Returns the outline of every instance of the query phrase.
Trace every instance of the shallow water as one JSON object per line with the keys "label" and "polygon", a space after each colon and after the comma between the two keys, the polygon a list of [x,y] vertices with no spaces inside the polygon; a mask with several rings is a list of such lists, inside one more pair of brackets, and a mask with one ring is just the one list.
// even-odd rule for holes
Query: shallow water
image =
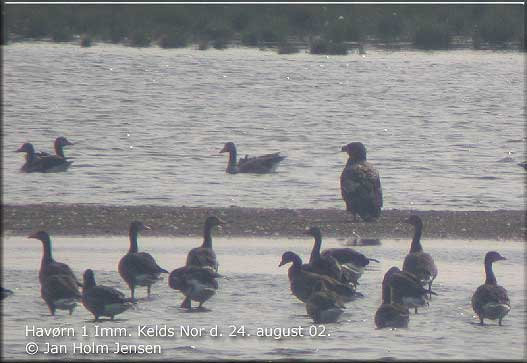
{"label": "shallow water", "polygon": [[[337,179],[346,160],[340,146],[351,141],[363,141],[368,148],[369,158],[381,171],[385,208],[456,210],[522,209],[525,171],[515,164],[524,160],[524,125],[525,54],[516,52],[458,50],[443,52],[400,51],[394,52],[369,49],[365,58],[355,54],[328,57],[305,54],[284,55],[252,49],[207,50],[142,48],[104,45],[82,48],[75,45],[42,43],[20,43],[4,46],[3,155],[4,203],[43,202],[209,206],[222,207],[230,205],[264,207],[317,208],[343,208]],[[23,156],[11,152],[29,140],[40,150],[50,151],[54,138],[63,134],[76,144],[65,152],[76,161],[66,174],[19,174]],[[226,155],[217,154],[227,140],[237,143],[240,156],[280,151],[289,156],[274,175],[225,175]]]}
{"label": "shallow water", "polygon": [[[304,305],[290,293],[286,267],[277,268],[281,254],[287,250],[292,250],[307,258],[313,243],[308,239],[270,239],[214,238],[214,245],[223,275],[217,295],[205,304],[209,311],[189,313],[178,307],[182,300],[181,294],[170,289],[165,280],[154,286],[152,300],[139,302],[136,308],[120,315],[118,321],[97,323],[103,327],[125,327],[132,337],[93,337],[94,324],[91,315],[80,305],[71,317],[62,311],[52,318],[40,297],[37,278],[41,254],[40,242],[26,238],[10,237],[4,240],[3,252],[4,286],[14,290],[15,294],[3,301],[3,358],[26,359],[25,344],[35,341],[44,350],[46,342],[66,345],[69,351],[63,355],[35,354],[38,359],[125,358],[130,356],[113,354],[80,355],[71,353],[72,343],[110,344],[110,352],[115,342],[141,344],[160,344],[162,354],[135,356],[152,359],[290,359],[508,359],[525,359],[526,301],[525,297],[524,244],[486,241],[423,240],[424,248],[434,256],[439,272],[434,288],[439,295],[433,298],[429,308],[421,309],[418,315],[411,315],[409,329],[375,330],[373,317],[380,302],[380,286],[384,272],[394,264],[400,267],[409,247],[409,241],[383,240],[381,246],[364,246],[354,247],[369,256],[381,260],[380,264],[372,263],[360,281],[360,290],[366,297],[349,303],[339,322],[325,325],[325,337],[291,337],[279,339],[255,336],[258,328],[290,328],[302,326],[307,333],[313,324],[306,314]],[[93,268],[98,283],[116,287],[129,294],[117,271],[117,262],[129,247],[126,237],[58,237],[53,239],[55,259],[69,264],[79,276],[84,269]],[[483,256],[489,250],[497,250],[509,260],[494,264],[498,283],[508,289],[512,307],[501,328],[494,321],[483,327],[478,325],[470,305],[471,294],[484,281]],[[169,271],[183,264],[188,250],[201,242],[195,238],[153,238],[145,236],[139,239],[139,249],[152,253],[160,265]],[[73,327],[77,335],[73,337],[53,338],[25,337],[26,325],[38,327]],[[137,325],[176,327],[176,337],[136,337]],[[181,325],[208,330],[217,324],[224,337],[180,337]],[[230,325],[243,326],[251,336],[229,337]],[[323,247],[343,246],[346,241],[327,238]],[[137,297],[146,297],[146,289],[139,289]],[[84,325],[89,337],[80,337]]]}

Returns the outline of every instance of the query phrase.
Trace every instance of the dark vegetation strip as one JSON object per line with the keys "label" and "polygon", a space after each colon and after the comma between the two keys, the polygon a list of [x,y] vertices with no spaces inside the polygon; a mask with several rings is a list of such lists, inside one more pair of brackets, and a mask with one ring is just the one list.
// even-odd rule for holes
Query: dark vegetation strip
{"label": "dark vegetation strip", "polygon": [[[137,220],[152,225],[153,229],[148,235],[169,236],[192,236],[201,235],[203,223],[207,215],[215,215],[228,222],[220,234],[224,236],[293,237],[306,237],[303,233],[306,227],[313,225],[320,226],[325,236],[342,237],[348,238],[357,235],[363,238],[411,238],[412,232],[408,224],[400,223],[412,213],[406,210],[385,210],[378,221],[373,223],[352,223],[352,218],[345,210],[329,209],[268,209],[235,207],[219,208],[146,206],[111,206],[88,204],[37,204],[33,205],[4,205],[2,209],[3,213],[3,235],[13,235],[24,236],[42,229],[56,235],[127,235],[130,221]],[[424,238],[479,239],[502,240],[525,240],[525,211],[498,211],[417,211],[424,221]]]}
{"label": "dark vegetation strip", "polygon": [[518,5],[479,5],[4,5],[5,36],[2,43],[20,40],[50,39],[57,42],[70,42],[79,37],[81,46],[89,46],[98,41],[125,44],[138,47],[146,47],[156,44],[164,48],[173,48],[193,46],[203,50],[211,47],[222,49],[235,44],[261,48],[272,44],[281,53],[292,53],[298,51],[299,47],[309,47],[312,53],[346,54],[353,43],[376,42],[390,46],[405,42],[421,49],[445,49],[451,47],[456,39],[464,39],[472,48],[500,47],[525,49],[524,28],[524,6]]}

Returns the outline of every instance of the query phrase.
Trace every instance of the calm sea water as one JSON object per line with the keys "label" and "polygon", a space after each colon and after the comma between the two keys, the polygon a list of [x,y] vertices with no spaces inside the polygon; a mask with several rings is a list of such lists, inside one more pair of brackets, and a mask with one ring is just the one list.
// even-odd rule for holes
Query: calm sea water
{"label": "calm sea water", "polygon": [[[367,55],[319,56],[305,54],[279,55],[274,52],[242,48],[217,51],[142,49],[105,44],[83,49],[74,44],[21,43],[3,46],[3,172],[4,202],[17,204],[42,202],[211,206],[236,206],[310,208],[342,208],[338,179],[346,159],[339,147],[351,141],[363,141],[368,148],[369,158],[381,172],[386,208],[476,210],[523,208],[525,171],[515,164],[524,160],[524,125],[525,55],[519,52],[462,50],[439,52],[369,50]],[[24,159],[13,151],[28,140],[40,150],[51,150],[54,138],[62,134],[77,145],[67,148],[66,155],[76,159],[68,173],[22,175],[19,171]],[[240,156],[279,151],[289,156],[274,175],[225,175],[227,156],[217,154],[227,140],[237,143]]]}
{"label": "calm sea water", "polygon": [[[418,315],[411,314],[409,329],[376,330],[373,319],[381,298],[380,287],[384,272],[394,264],[400,267],[409,247],[409,241],[384,240],[380,246],[355,247],[368,255],[379,259],[382,263],[373,265],[362,275],[360,290],[366,297],[349,303],[339,322],[325,325],[325,337],[291,337],[279,339],[256,336],[258,328],[291,328],[301,326],[307,333],[313,324],[306,314],[304,305],[290,293],[286,267],[278,267],[281,254],[290,249],[307,258],[313,243],[308,239],[236,239],[215,238],[214,243],[223,276],[217,295],[205,304],[209,311],[189,313],[179,308],[183,295],[167,287],[166,279],[153,287],[153,295],[150,301],[141,300],[135,309],[121,314],[118,320],[94,324],[91,315],[80,305],[71,317],[62,311],[52,318],[40,297],[38,276],[41,254],[40,242],[20,237],[9,237],[4,240],[3,267],[4,286],[14,289],[15,294],[3,301],[3,358],[28,359],[24,349],[29,342],[36,342],[43,351],[47,342],[67,345],[68,353],[59,355],[39,353],[33,358],[43,359],[130,358],[125,355],[107,354],[81,355],[71,353],[73,343],[109,344],[113,348],[115,341],[131,344],[160,344],[162,354],[141,356],[150,359],[216,359],[220,358],[243,359],[378,359],[382,358],[433,359],[525,359],[526,301],[524,265],[525,251],[522,243],[500,243],[493,241],[475,241],[423,240],[424,248],[434,256],[440,273],[433,287],[439,295],[432,300],[429,308],[421,309]],[[95,269],[97,282],[118,288],[129,296],[129,291],[117,272],[117,263],[128,247],[127,237],[76,238],[72,237],[58,237],[53,240],[55,258],[70,265],[78,276],[87,268]],[[488,326],[479,326],[470,305],[471,295],[484,280],[483,256],[490,249],[496,249],[509,260],[494,264],[498,282],[508,289],[512,308],[502,327],[490,321]],[[151,252],[159,263],[169,271],[184,264],[187,251],[201,242],[197,238],[154,238],[145,236],[139,239],[140,249]],[[26,337],[26,326],[43,328],[60,327],[73,327],[77,336],[49,338]],[[137,325],[176,328],[176,337],[137,337]],[[224,337],[179,337],[180,326],[209,329],[217,325]],[[126,328],[132,337],[94,337],[95,324],[105,328]],[[243,327],[250,336],[228,337],[232,326]],[[326,239],[325,247],[342,246],[345,240]],[[137,297],[147,296],[144,288],[139,290]],[[88,336],[82,337],[84,326]]]}

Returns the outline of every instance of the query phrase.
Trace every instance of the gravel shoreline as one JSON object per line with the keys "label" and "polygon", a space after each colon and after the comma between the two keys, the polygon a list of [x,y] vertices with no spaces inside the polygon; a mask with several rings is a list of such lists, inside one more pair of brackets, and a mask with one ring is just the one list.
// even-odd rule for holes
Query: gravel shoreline
{"label": "gravel shoreline", "polygon": [[[331,209],[271,209],[236,207],[218,208],[186,207],[170,207],[146,205],[138,206],[114,206],[90,204],[62,204],[46,203],[25,205],[2,205],[2,228],[4,236],[25,236],[38,230],[47,230],[51,235],[78,236],[127,235],[129,223],[133,220],[140,220],[152,226],[153,230],[147,235],[162,236],[195,236],[201,234],[203,222],[207,215],[216,215],[227,222],[219,236],[281,237],[303,237],[305,228],[311,225],[320,226],[324,236],[349,238],[357,235],[363,238],[411,238],[412,232],[410,225],[401,223],[412,211],[405,210],[385,210],[379,220],[373,223],[353,222],[353,218],[345,210]],[[497,211],[416,211],[412,212],[421,216],[424,222],[423,238],[509,240],[526,241],[526,211],[495,210]]]}

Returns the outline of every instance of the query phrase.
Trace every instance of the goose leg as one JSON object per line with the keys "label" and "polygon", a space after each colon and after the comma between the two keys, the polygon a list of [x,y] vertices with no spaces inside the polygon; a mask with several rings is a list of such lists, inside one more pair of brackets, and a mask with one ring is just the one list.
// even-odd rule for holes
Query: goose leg
{"label": "goose leg", "polygon": [[431,290],[432,281],[430,281],[428,285],[429,289],[429,294],[430,300],[432,299],[432,295]]}
{"label": "goose leg", "polygon": [[135,301],[134,294],[134,290],[135,290],[133,286],[129,289],[131,289],[131,297],[132,301]]}
{"label": "goose leg", "polygon": [[180,307],[182,308],[191,309],[191,301],[189,297],[186,297],[182,303]]}
{"label": "goose leg", "polygon": [[69,309],[69,315],[72,315],[73,311],[73,308]]}
{"label": "goose leg", "polygon": [[147,297],[150,298],[151,290],[151,285],[148,285],[147,288]]}
{"label": "goose leg", "polygon": [[480,325],[483,326],[484,325],[484,321],[483,317],[480,317]]}
{"label": "goose leg", "polygon": [[418,314],[418,308],[416,307],[413,309],[415,310],[415,314]]}
{"label": "goose leg", "polygon": [[499,321],[499,326],[502,326],[502,318],[500,318]]}

